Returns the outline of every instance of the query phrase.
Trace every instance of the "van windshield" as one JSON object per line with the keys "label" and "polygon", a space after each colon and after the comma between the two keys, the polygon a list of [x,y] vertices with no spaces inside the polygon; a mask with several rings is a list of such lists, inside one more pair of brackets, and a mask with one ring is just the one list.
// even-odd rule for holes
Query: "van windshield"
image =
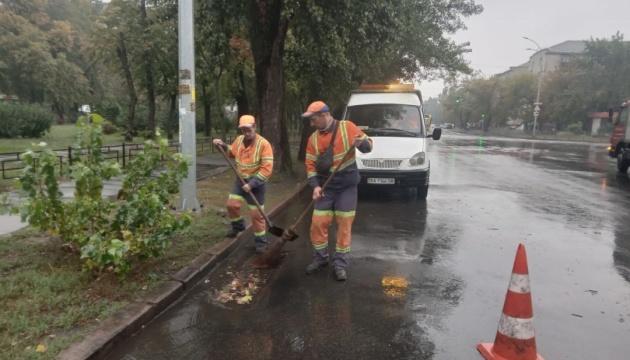
{"label": "van windshield", "polygon": [[394,104],[369,104],[349,107],[345,118],[353,122],[364,131],[367,135],[374,136],[419,137],[423,135],[420,112],[418,106]]}

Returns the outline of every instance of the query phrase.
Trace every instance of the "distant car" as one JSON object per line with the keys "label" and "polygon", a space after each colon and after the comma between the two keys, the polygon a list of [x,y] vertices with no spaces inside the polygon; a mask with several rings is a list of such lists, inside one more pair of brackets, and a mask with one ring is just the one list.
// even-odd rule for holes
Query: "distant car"
{"label": "distant car", "polygon": [[441,126],[445,129],[452,129],[454,128],[454,124],[452,123],[445,123]]}
{"label": "distant car", "polygon": [[429,186],[430,163],[426,153],[427,149],[426,138],[430,137],[438,141],[441,136],[441,128],[435,128],[429,136],[424,122],[421,93],[410,84],[398,84],[396,85],[366,85],[352,92],[343,118],[352,121],[372,139],[374,144],[372,152],[364,154],[357,152],[357,164],[361,177],[361,186],[377,186],[384,190],[395,186],[416,188],[418,198],[426,199]]}

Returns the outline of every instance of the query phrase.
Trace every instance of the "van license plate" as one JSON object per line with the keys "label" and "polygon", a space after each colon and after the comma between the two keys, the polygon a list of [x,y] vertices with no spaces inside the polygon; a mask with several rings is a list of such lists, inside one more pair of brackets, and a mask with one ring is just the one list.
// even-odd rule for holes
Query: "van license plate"
{"label": "van license plate", "polygon": [[370,184],[379,184],[394,185],[395,183],[395,179],[393,178],[367,178],[367,183]]}

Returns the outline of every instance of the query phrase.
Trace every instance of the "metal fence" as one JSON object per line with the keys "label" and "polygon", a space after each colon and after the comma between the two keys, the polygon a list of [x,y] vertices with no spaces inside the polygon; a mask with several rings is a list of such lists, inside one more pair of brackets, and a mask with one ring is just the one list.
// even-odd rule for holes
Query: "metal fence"
{"label": "metal fence", "polygon": [[[105,159],[114,160],[121,164],[124,169],[130,161],[130,160],[143,150],[145,144],[133,143],[121,143],[123,144],[107,145],[102,147],[101,150]],[[20,156],[25,152],[11,152],[9,153],[0,153],[0,168],[1,176],[3,180],[18,178],[25,166]],[[52,150],[57,154],[59,169],[61,173],[75,161],[81,154],[81,149],[70,146],[65,149],[58,149]],[[196,145],[198,154],[202,154],[207,152],[212,153],[216,151],[211,138],[197,138]],[[170,142],[168,146],[170,151],[178,153],[181,149],[181,144],[177,142]],[[227,140],[229,142],[233,141],[230,135]]]}

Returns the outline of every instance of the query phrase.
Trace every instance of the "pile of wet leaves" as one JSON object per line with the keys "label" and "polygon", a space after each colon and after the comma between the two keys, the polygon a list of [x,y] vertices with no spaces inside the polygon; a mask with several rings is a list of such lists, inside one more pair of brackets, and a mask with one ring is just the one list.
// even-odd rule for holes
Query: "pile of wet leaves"
{"label": "pile of wet leaves", "polygon": [[258,272],[251,272],[243,274],[237,274],[229,271],[225,273],[233,279],[220,289],[214,291],[213,299],[223,304],[234,303],[241,305],[250,304],[253,300],[253,298],[260,288],[264,280]]}
{"label": "pile of wet leaves", "polygon": [[409,283],[407,279],[401,276],[384,276],[381,281],[381,284],[383,288],[383,292],[389,297],[394,298],[400,298],[405,297]]}

